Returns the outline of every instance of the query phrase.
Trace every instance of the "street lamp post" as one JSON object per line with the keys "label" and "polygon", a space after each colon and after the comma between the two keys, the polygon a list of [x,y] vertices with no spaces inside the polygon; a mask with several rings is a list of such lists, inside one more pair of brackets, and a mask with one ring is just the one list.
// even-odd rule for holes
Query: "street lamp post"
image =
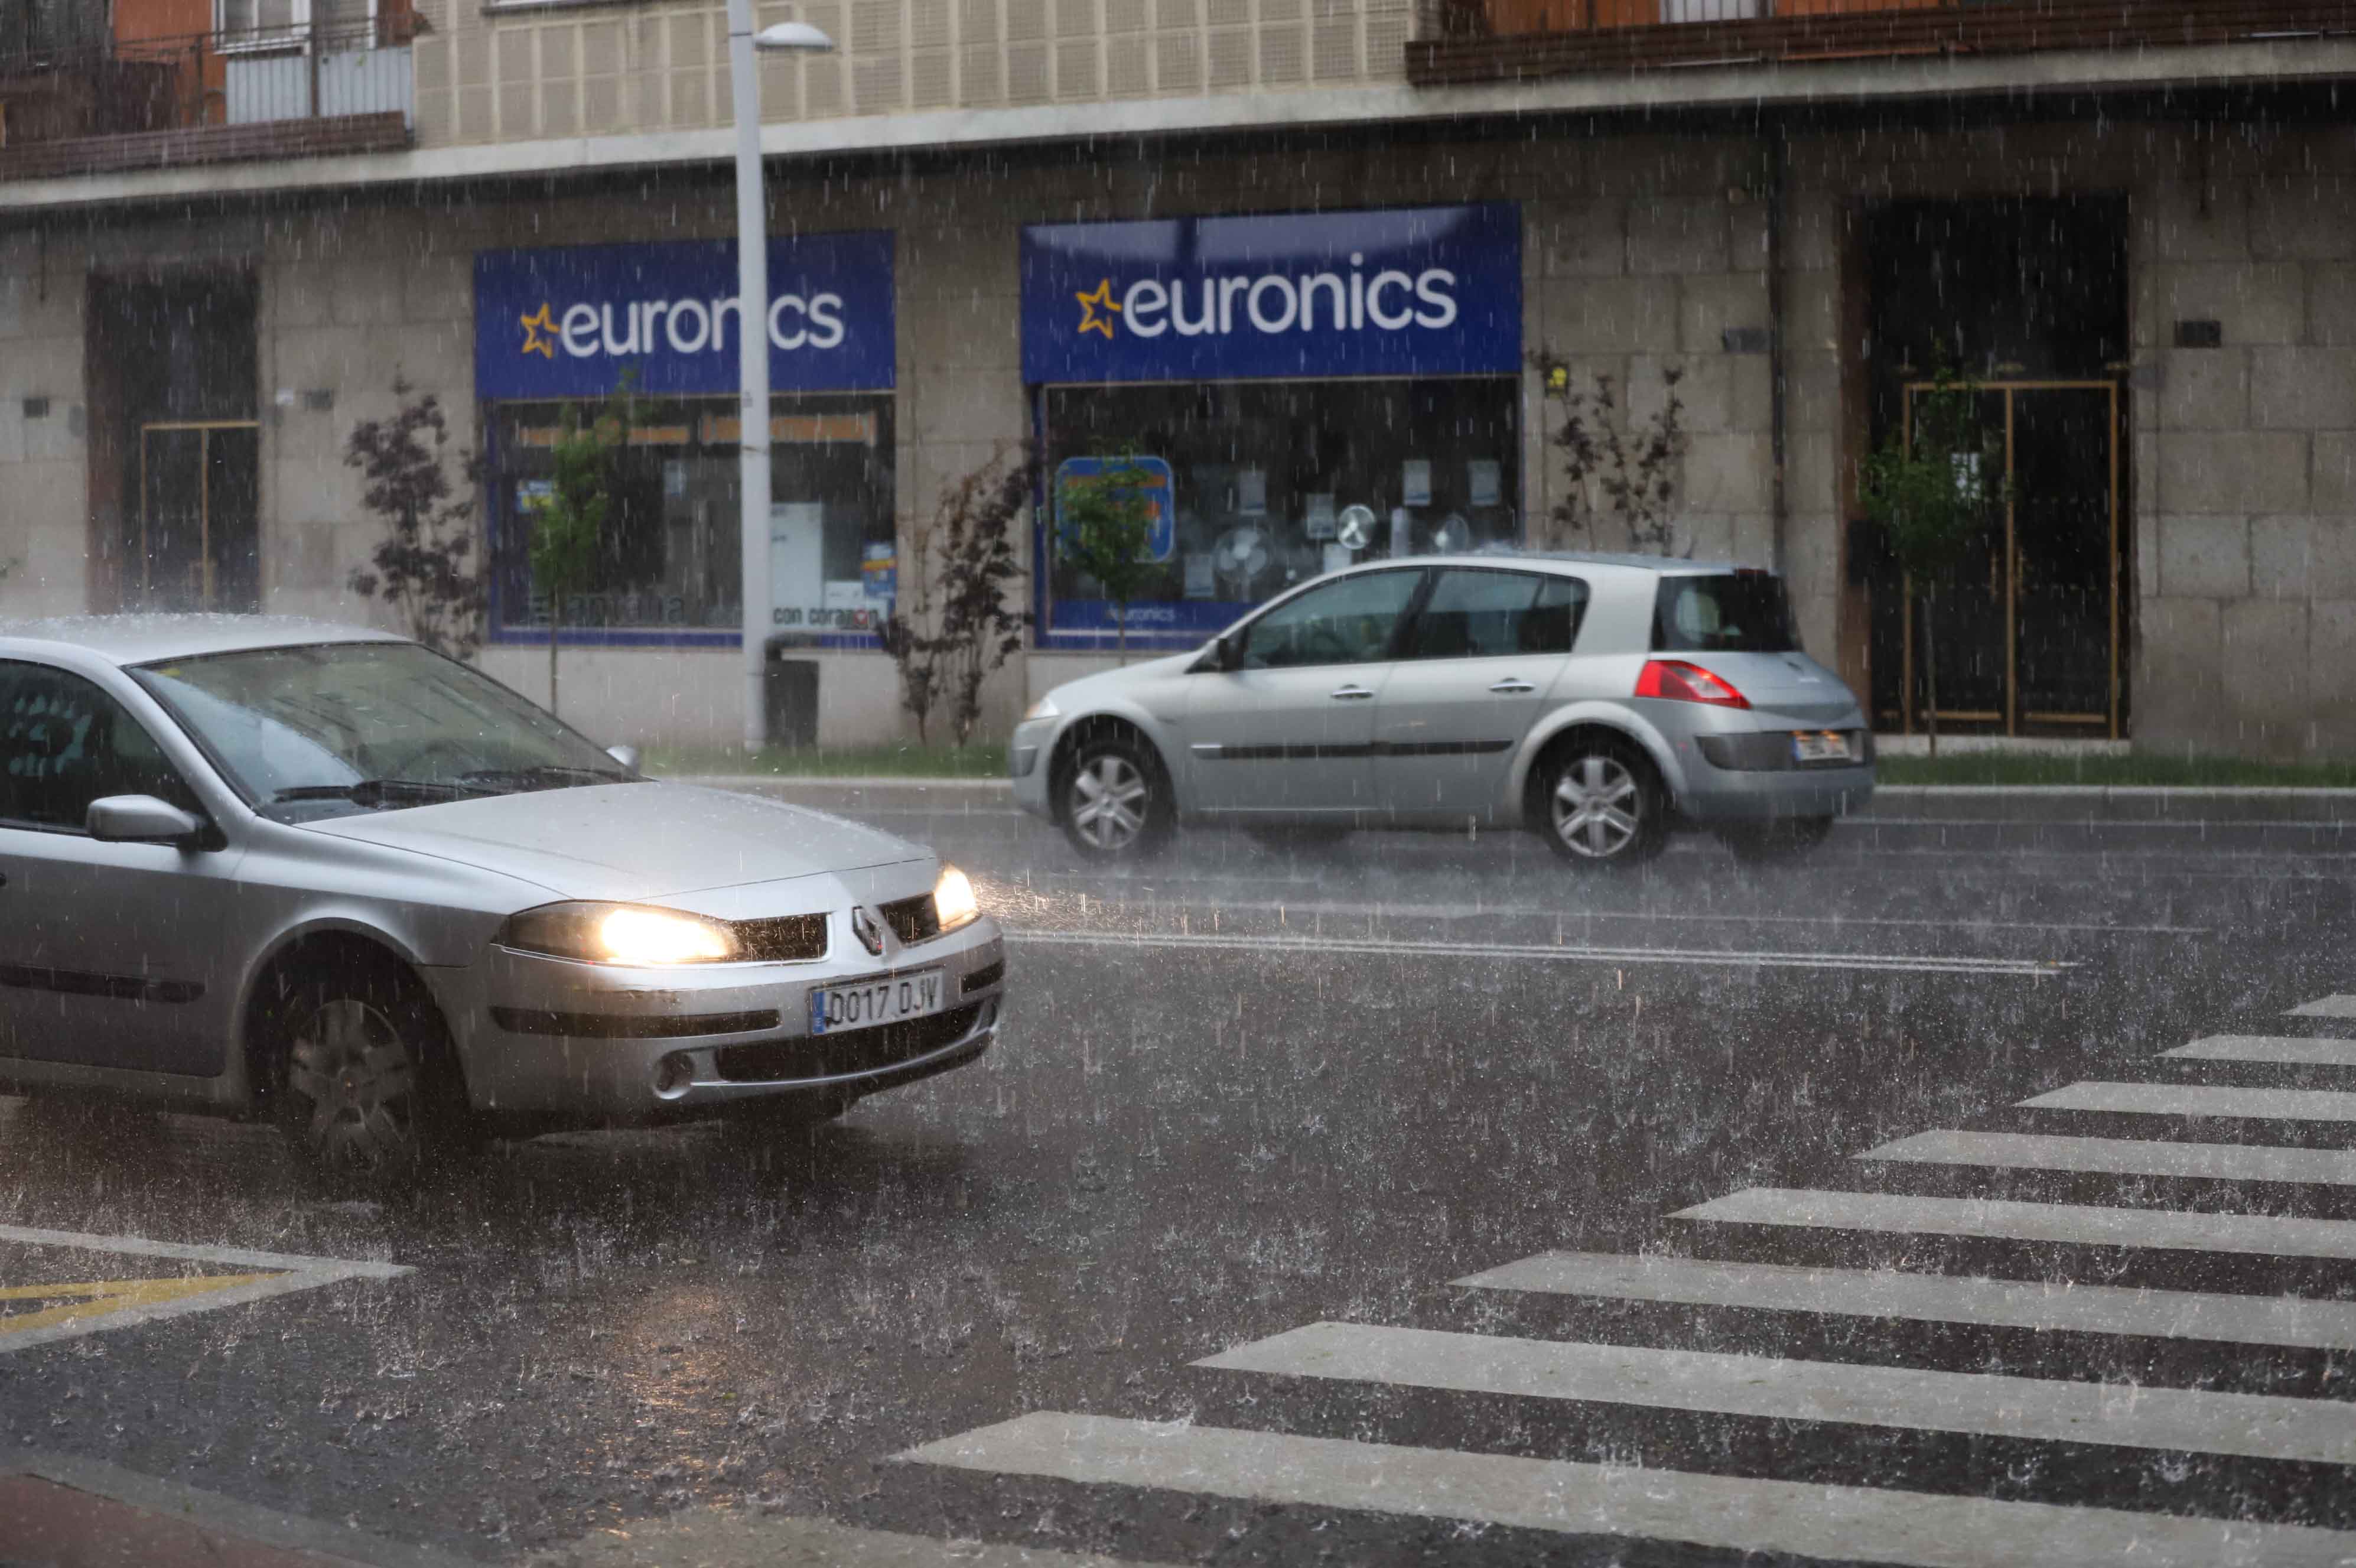
{"label": "street lamp post", "polygon": [[756,50],[830,51],[835,45],[824,32],[804,22],[781,23],[755,33],[751,0],[728,0],[729,46],[734,121],[736,136],[735,179],[738,215],[740,373],[740,513],[743,587],[743,669],[744,679],[744,736],[748,756],[766,745],[765,664],[766,632],[772,611],[769,528],[771,481],[767,250]]}

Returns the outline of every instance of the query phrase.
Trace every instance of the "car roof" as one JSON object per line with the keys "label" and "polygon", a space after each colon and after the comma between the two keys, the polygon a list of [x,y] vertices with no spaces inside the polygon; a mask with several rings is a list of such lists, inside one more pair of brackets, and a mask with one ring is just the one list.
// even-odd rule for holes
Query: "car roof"
{"label": "car roof", "polygon": [[1397,557],[1361,564],[1353,570],[1367,570],[1386,566],[1549,567],[1605,567],[1635,570],[1660,575],[1717,575],[1762,570],[1723,562],[1644,554],[1593,552],[1529,552],[1500,548],[1473,553]]}
{"label": "car roof", "polygon": [[0,621],[0,650],[32,651],[38,646],[72,648],[123,667],[158,660],[271,648],[329,643],[405,642],[399,635],[374,629],[295,617],[212,614],[127,614]]}

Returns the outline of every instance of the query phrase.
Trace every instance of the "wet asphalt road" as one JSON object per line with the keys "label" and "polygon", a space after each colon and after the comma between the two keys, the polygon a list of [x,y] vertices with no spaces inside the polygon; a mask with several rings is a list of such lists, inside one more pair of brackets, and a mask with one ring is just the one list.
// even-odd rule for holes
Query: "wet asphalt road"
{"label": "wet asphalt road", "polygon": [[[2356,1485],[2339,1461],[1938,1428],[1945,1396],[1921,1394],[1922,1419],[1872,1425],[1668,1407],[1654,1393],[1593,1399],[1194,1367],[1194,1361],[1322,1322],[1922,1369],[2346,1401],[2351,1351],[1471,1288],[1449,1283],[1553,1250],[1920,1272],[2172,1290],[2356,1298],[2356,1260],[1671,1218],[1741,1188],[1814,1189],[2356,1220],[2356,1186],[1858,1161],[1869,1148],[1938,1128],[2334,1150],[2352,1141],[2343,1123],[2020,1108],[2021,1100],[2085,1080],[2356,1090],[2356,1069],[2153,1059],[2201,1036],[2356,1036],[2356,1022],[2284,1018],[2302,1002],[2356,988],[2356,843],[2286,843],[2280,834],[1851,828],[1800,865],[1747,870],[1701,839],[1627,881],[1575,879],[1528,839],[1360,836],[1333,850],[1271,851],[1239,834],[1197,834],[1144,872],[1084,871],[1052,833],[990,800],[874,815],[959,861],[1011,931],[1015,1005],[1001,1045],[977,1067],[865,1104],[803,1143],[765,1147],[713,1129],[562,1136],[509,1145],[405,1205],[332,1205],[308,1190],[267,1129],[0,1101],[0,1225],[401,1263],[413,1270],[10,1350],[0,1316],[0,1444],[88,1458],[486,1562],[595,1552],[695,1506],[1168,1563],[1730,1563],[1739,1552],[1411,1514],[1429,1503],[1398,1482],[1399,1513],[893,1461],[910,1448],[1044,1411],[1498,1455],[2356,1530]],[[0,1241],[0,1287],[208,1268]]]}

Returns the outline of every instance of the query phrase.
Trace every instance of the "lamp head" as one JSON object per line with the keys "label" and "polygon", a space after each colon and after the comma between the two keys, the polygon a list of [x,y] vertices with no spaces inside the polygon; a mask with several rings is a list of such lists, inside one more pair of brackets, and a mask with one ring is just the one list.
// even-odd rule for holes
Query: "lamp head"
{"label": "lamp head", "polygon": [[806,22],[790,21],[775,24],[756,33],[753,40],[757,49],[774,51],[830,52],[835,48],[834,41],[821,29]]}

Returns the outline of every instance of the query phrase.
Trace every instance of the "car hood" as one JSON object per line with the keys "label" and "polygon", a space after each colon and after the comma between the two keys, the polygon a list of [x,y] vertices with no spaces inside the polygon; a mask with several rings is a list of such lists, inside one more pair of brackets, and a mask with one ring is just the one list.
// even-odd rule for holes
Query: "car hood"
{"label": "car hood", "polygon": [[1197,649],[1186,652],[1121,666],[1066,682],[1052,689],[1048,695],[1067,715],[1116,692],[1184,673],[1202,655],[1203,650]]}
{"label": "car hood", "polygon": [[926,858],[931,853],[914,843],[849,821],[776,800],[680,784],[641,782],[509,794],[305,822],[305,830],[466,864],[542,886],[563,897],[636,901]]}

